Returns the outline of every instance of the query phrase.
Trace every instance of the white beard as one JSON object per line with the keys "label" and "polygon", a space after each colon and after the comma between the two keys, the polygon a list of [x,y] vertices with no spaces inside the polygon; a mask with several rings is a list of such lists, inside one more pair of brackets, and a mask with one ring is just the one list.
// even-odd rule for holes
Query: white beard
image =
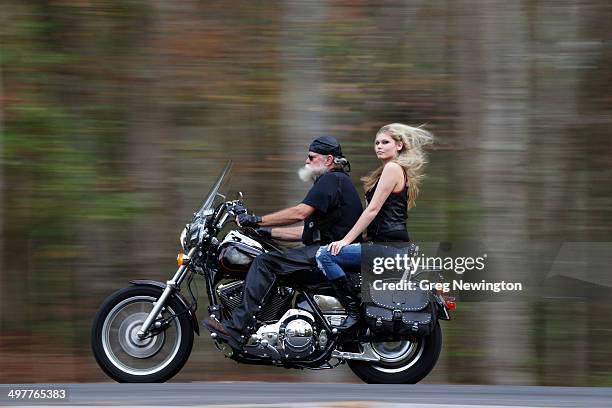
{"label": "white beard", "polygon": [[299,169],[298,172],[299,178],[304,182],[313,182],[320,176],[327,172],[328,170],[326,166],[322,166],[314,167],[308,164]]}

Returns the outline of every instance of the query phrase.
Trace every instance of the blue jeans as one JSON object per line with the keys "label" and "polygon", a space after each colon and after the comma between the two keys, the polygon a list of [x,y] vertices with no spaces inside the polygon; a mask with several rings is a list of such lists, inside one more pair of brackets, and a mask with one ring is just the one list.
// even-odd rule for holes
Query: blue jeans
{"label": "blue jeans", "polygon": [[331,254],[327,246],[321,246],[316,254],[316,259],[318,267],[326,276],[330,280],[338,279],[346,275],[343,268],[359,268],[361,263],[361,244],[357,243],[348,245],[342,248],[339,253],[335,256]]}

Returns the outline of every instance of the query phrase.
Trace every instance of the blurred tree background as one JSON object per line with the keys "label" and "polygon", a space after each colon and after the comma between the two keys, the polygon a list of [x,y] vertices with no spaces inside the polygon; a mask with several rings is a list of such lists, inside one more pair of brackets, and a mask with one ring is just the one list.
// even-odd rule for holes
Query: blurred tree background
{"label": "blurred tree background", "polygon": [[[248,205],[260,214],[299,202],[308,187],[296,179],[310,140],[325,133],[337,136],[352,164],[354,182],[377,165],[371,144],[378,128],[387,123],[425,124],[437,137],[417,208],[411,211],[408,223],[411,236],[418,241],[480,240],[498,257],[497,278],[524,282],[531,290],[497,299],[459,303],[455,321],[444,324],[445,344],[439,364],[426,382],[574,385],[612,385],[610,278],[610,255],[604,249],[587,279],[557,278],[550,296],[544,283],[563,242],[612,242],[612,70],[612,5],[606,0],[481,0],[399,1],[335,0],[254,2],[250,1],[2,0],[0,16],[0,263],[0,381],[13,383],[105,380],[89,351],[89,327],[96,309],[107,294],[138,278],[165,280],[174,272],[178,235],[228,157],[236,161],[231,188],[244,191]],[[193,357],[176,380],[263,379],[357,381],[347,369],[318,373],[239,366],[221,356],[205,335],[196,340]]]}

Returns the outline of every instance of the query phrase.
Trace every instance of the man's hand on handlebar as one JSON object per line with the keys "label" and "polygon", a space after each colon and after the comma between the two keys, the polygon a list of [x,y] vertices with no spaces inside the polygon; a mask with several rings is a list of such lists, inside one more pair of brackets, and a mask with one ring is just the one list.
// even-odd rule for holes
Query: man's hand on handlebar
{"label": "man's hand on handlebar", "polygon": [[240,214],[236,217],[236,221],[239,226],[244,227],[251,227],[258,228],[262,220],[262,217],[258,216],[254,214],[249,214],[245,212]]}

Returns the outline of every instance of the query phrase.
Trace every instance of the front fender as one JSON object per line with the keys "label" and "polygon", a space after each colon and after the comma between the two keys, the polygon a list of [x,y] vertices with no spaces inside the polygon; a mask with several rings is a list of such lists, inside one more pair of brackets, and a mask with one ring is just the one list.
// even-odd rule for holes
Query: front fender
{"label": "front fender", "polygon": [[[175,292],[174,295],[185,308],[188,309],[188,312],[193,322],[194,332],[199,336],[200,334],[199,323],[194,311],[188,308],[188,302],[180,292]],[[136,285],[151,286],[161,288],[162,290],[166,288],[166,284],[162,282],[150,280],[131,280],[130,284]]]}

